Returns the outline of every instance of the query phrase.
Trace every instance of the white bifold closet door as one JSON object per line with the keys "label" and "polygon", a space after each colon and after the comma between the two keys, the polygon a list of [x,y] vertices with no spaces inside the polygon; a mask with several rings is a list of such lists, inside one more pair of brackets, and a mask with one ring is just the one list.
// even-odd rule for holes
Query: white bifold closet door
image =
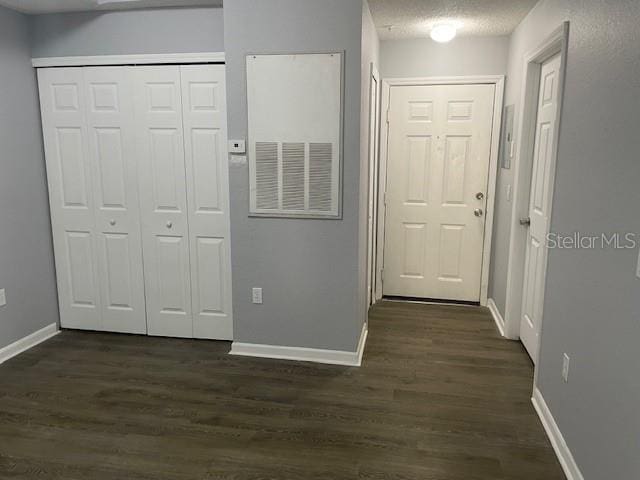
{"label": "white bifold closet door", "polygon": [[226,154],[226,101],[224,67],[213,66],[159,66],[139,67],[135,69],[136,134],[141,168],[140,185],[146,280],[148,326],[149,334],[163,336],[232,339],[230,261],[228,239],[229,218],[228,209],[228,172]]}
{"label": "white bifold closet door", "polygon": [[62,327],[133,333],[146,333],[146,326],[134,137],[131,98],[131,82],[125,67],[42,69],[38,71],[57,274]]}
{"label": "white bifold closet door", "polygon": [[225,71],[223,65],[57,68],[38,70],[62,324],[63,327],[181,337],[232,339],[230,250],[229,252],[228,169],[226,150],[226,112]]}

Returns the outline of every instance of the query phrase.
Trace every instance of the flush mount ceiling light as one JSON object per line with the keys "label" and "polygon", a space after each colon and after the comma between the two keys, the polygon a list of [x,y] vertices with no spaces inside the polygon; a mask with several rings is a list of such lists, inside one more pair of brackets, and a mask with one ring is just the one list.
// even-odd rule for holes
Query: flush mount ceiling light
{"label": "flush mount ceiling light", "polygon": [[431,38],[435,41],[441,43],[445,43],[450,41],[456,36],[457,30],[457,26],[453,24],[449,23],[440,23],[433,26],[430,33]]}

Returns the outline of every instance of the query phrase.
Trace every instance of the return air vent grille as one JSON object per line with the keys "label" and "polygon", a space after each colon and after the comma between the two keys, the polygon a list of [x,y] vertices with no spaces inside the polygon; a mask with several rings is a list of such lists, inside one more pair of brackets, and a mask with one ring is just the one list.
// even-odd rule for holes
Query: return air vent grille
{"label": "return air vent grille", "polygon": [[284,210],[301,211],[305,210],[305,143],[285,143],[282,145],[283,181],[283,203],[282,207]]}
{"label": "return air vent grille", "polygon": [[269,210],[278,209],[278,144],[273,142],[257,142],[256,147],[256,208]]}
{"label": "return air vent grille", "polygon": [[260,213],[319,215],[329,215],[336,210],[336,195],[334,179],[338,177],[334,170],[335,166],[334,149],[332,143],[274,142],[255,142],[255,212]]}
{"label": "return air vent grille", "polygon": [[333,162],[332,147],[331,143],[311,143],[309,146],[309,208],[313,210],[329,212],[332,208],[332,166]]}
{"label": "return air vent grille", "polygon": [[340,218],[341,212],[342,98],[342,54],[247,55],[248,152],[250,191],[250,215],[273,217]]}

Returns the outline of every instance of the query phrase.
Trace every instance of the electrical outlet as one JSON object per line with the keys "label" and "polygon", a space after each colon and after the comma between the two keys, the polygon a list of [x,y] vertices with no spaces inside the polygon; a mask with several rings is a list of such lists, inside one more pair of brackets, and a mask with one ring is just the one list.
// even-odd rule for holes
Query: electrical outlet
{"label": "electrical outlet", "polygon": [[6,305],[6,298],[5,289],[0,289],[0,306],[2,306]]}
{"label": "electrical outlet", "polygon": [[262,294],[262,288],[253,288],[252,291],[252,302],[255,304],[261,304],[263,303]]}
{"label": "electrical outlet", "polygon": [[569,382],[568,381],[570,362],[570,358],[565,352],[563,356],[562,373],[562,377],[565,383]]}

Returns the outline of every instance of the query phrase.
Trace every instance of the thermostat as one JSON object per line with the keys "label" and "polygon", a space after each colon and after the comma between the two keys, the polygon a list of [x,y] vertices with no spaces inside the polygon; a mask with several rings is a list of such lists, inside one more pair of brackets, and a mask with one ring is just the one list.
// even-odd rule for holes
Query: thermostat
{"label": "thermostat", "polygon": [[245,140],[229,140],[228,145],[228,147],[229,153],[233,153],[240,154],[246,153],[246,151]]}

